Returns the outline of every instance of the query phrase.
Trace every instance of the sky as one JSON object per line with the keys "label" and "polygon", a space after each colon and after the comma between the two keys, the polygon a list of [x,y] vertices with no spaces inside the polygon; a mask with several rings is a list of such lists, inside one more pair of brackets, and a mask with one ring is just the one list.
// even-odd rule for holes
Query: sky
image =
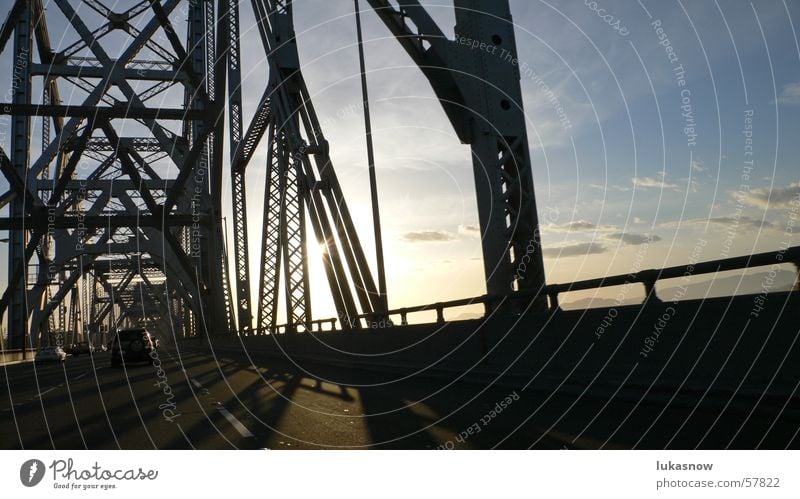
{"label": "sky", "polygon": [[[511,0],[512,11],[548,283],[558,283],[779,249],[799,243],[791,230],[798,217],[800,185],[800,119],[800,49],[795,32],[800,21],[800,4],[782,1],[648,0],[549,1]],[[480,295],[485,292],[470,148],[460,143],[426,79],[378,18],[362,0],[366,60],[387,271],[390,308]],[[303,73],[331,148],[331,155],[370,261],[374,261],[366,154],[352,1],[296,0],[295,28]],[[241,3],[244,121],[252,115],[268,74],[249,2]],[[251,274],[257,277],[264,181],[265,144],[247,167]],[[316,247],[310,247],[314,317],[335,316]],[[421,1],[448,37],[455,36],[452,1]],[[0,57],[5,68],[11,62],[8,49]],[[0,0],[0,14],[4,14],[11,0]],[[577,292],[570,299],[586,298]]]}
{"label": "sky", "polygon": [[[800,105],[800,54],[794,32],[800,8],[783,2],[687,2],[641,1],[559,2],[511,1],[548,283],[563,282],[772,250],[798,242],[785,234],[798,207],[792,201],[800,190],[797,111]],[[485,292],[469,147],[459,143],[424,77],[374,14],[368,11],[363,17],[382,218],[389,264],[389,298],[392,306],[477,295]],[[369,227],[369,202],[362,118],[357,107],[360,93],[351,2],[296,2],[296,28],[303,70],[320,115],[335,118],[325,132],[332,144],[333,160],[363,227]],[[453,2],[423,2],[447,36],[454,36]]]}

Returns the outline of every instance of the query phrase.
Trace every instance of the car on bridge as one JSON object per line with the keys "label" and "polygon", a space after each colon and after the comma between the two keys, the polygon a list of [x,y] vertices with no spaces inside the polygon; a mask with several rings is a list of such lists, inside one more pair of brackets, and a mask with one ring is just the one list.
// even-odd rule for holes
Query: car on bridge
{"label": "car on bridge", "polygon": [[153,361],[151,354],[156,348],[152,340],[150,333],[144,328],[132,328],[128,329],[119,330],[111,342],[111,367],[119,367],[123,361],[128,362],[146,361],[152,363]]}
{"label": "car on bridge", "polygon": [[48,362],[58,362],[62,363],[65,362],[67,355],[65,351],[61,347],[55,346],[49,346],[43,347],[35,354],[34,361],[37,364]]}
{"label": "car on bridge", "polygon": [[72,356],[77,356],[81,354],[91,354],[95,352],[95,347],[87,342],[81,342],[73,345],[71,351]]}

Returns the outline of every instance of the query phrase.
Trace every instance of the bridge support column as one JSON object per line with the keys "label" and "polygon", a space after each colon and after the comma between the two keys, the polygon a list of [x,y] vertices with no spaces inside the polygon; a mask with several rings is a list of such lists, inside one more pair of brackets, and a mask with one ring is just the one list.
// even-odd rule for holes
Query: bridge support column
{"label": "bridge support column", "polygon": [[[28,233],[24,229],[9,230],[8,265],[8,323],[9,347],[13,349],[24,348],[26,341],[26,334],[28,326],[28,309],[26,297],[28,274],[28,257],[26,250],[28,243]],[[31,7],[28,2],[24,2],[14,28],[12,79],[13,104],[23,105],[30,104],[31,90],[30,64],[33,47],[31,33]],[[29,138],[31,130],[30,116],[16,115],[12,117],[10,158],[13,169],[19,179],[25,179],[28,174],[29,151]],[[10,203],[10,218],[21,218],[25,215],[26,203],[29,207],[35,201],[18,194]]]}
{"label": "bridge support column", "polygon": [[387,0],[368,0],[378,15],[428,79],[461,142],[471,145],[479,222],[481,231],[487,295],[504,296],[515,291],[527,291],[525,299],[498,300],[495,304],[499,312],[516,314],[525,311],[543,312],[548,308],[544,291],[545,279],[529,149],[520,83],[520,63],[517,57],[513,23],[508,0],[454,0],[456,40],[449,40],[418,0],[399,1],[399,7]]}
{"label": "bridge support column", "polygon": [[[484,270],[489,295],[504,295],[510,292],[543,290],[545,279],[527,134],[521,92],[519,66],[510,9],[507,1],[485,0],[455,0],[457,41],[449,47],[449,58],[454,69],[458,70],[455,78],[466,104],[469,139],[472,149],[473,164],[483,248]],[[506,299],[503,307],[509,312],[519,312],[528,304]],[[543,293],[534,299],[533,307],[541,312],[546,309],[546,298]],[[459,42],[462,38],[484,43],[486,50],[477,49]]]}

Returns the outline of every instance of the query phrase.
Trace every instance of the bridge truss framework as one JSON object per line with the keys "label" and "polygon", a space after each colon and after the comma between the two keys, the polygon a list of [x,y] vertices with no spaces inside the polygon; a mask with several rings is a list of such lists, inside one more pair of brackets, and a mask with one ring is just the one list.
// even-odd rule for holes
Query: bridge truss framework
{"label": "bridge truss framework", "polygon": [[[363,317],[378,319],[387,312],[387,302],[379,293],[330,157],[329,147],[302,74],[294,35],[292,2],[279,0],[250,0],[269,70],[262,96],[248,124],[243,121],[239,2],[226,0],[145,0],[117,13],[98,0],[53,0],[46,11],[41,0],[16,0],[0,29],[0,52],[11,43],[14,66],[10,101],[0,103],[0,115],[9,126],[9,152],[0,148],[0,168],[10,187],[0,198],[0,207],[8,206],[8,216],[0,220],[0,230],[8,230],[8,283],[0,301],[0,316],[7,317],[10,348],[52,342],[54,337],[96,338],[125,324],[148,323],[178,337],[233,332],[246,335],[278,331],[278,306],[284,305],[288,331],[310,330],[312,325],[307,246],[311,237],[322,249],[323,266],[342,329],[363,327]],[[448,39],[417,0],[367,2],[430,82],[460,140],[471,147],[488,295],[541,290],[545,284],[518,67],[507,60]],[[488,42],[511,54],[517,52],[508,1],[454,0],[457,36]],[[266,168],[261,243],[255,259],[259,268],[257,296],[251,296],[246,175],[248,168]],[[222,204],[226,163],[230,171],[232,207],[232,252],[226,249]],[[49,25],[63,27],[65,43],[53,45]],[[257,147],[266,140],[267,164],[252,161]],[[529,303],[502,301],[510,313]],[[227,259],[231,258],[234,275],[229,281]],[[544,309],[544,294],[533,305]]]}

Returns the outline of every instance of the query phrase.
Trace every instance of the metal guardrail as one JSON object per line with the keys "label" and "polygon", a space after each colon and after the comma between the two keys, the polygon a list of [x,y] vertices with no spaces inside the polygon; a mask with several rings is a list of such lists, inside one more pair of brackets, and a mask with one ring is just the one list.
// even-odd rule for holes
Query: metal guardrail
{"label": "metal guardrail", "polygon": [[2,349],[0,352],[0,363],[4,364],[6,363],[33,359],[38,349]]}
{"label": "metal guardrail", "polygon": [[[492,305],[503,300],[526,300],[543,294],[548,297],[550,312],[560,311],[558,297],[561,293],[639,283],[644,286],[645,294],[642,304],[660,301],[656,293],[655,286],[658,281],[683,277],[710,274],[727,271],[785,264],[793,264],[798,275],[795,280],[793,291],[800,291],[800,245],[780,250],[749,255],[656,269],[650,269],[627,274],[617,275],[572,282],[546,285],[543,289],[523,292],[514,292],[507,295],[484,295],[423,305],[392,309],[384,313],[361,314],[353,318],[358,321],[366,321],[368,327],[372,324],[381,325],[381,320],[386,324],[391,316],[400,316],[400,325],[408,325],[408,314],[436,311],[437,323],[445,323],[444,309],[475,305],[484,305],[488,313]],[[324,331],[324,325],[330,325],[330,330],[335,330],[337,322],[341,323],[340,317],[314,320],[303,324],[284,324],[277,326],[275,332],[282,333],[295,331],[298,326],[314,331]]]}

